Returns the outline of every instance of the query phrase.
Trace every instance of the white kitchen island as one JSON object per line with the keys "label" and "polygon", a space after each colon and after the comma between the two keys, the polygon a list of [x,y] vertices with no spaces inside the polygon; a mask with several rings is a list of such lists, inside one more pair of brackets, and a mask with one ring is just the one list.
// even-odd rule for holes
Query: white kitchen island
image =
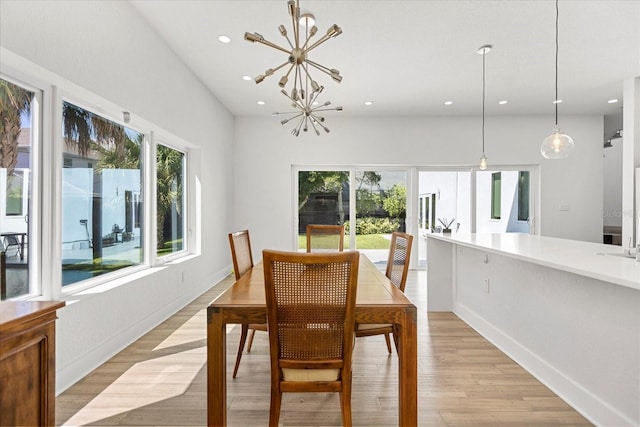
{"label": "white kitchen island", "polygon": [[640,426],[640,263],[624,256],[622,247],[523,234],[454,234],[429,234],[427,238],[427,266],[428,311],[452,311],[531,373],[596,425],[607,426]]}

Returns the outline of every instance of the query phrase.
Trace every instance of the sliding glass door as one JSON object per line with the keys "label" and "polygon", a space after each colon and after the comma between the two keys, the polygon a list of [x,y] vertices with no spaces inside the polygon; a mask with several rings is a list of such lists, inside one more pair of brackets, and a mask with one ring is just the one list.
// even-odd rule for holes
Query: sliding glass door
{"label": "sliding glass door", "polygon": [[395,169],[366,169],[354,168],[344,169],[333,168],[325,170],[298,170],[296,179],[298,193],[297,200],[297,250],[304,251],[306,247],[305,233],[307,224],[345,224],[345,250],[358,250],[364,252],[376,263],[385,266],[387,261],[391,233],[397,230],[406,231],[408,175],[408,171]]}
{"label": "sliding glass door", "polygon": [[[300,170],[297,174],[298,195],[297,199],[298,215],[297,238],[297,248],[301,251],[306,251],[306,225],[311,224],[347,225],[351,217],[349,208],[350,194],[350,172],[346,170],[339,170]],[[348,239],[345,239],[344,250],[350,248]]]}
{"label": "sliding glass door", "polygon": [[356,198],[355,208],[356,214],[355,228],[350,226],[349,230],[356,241],[355,249],[365,253],[375,263],[379,265],[386,265],[390,243],[391,234],[395,231],[406,231],[408,174],[407,170],[364,169],[355,171],[355,178],[354,182]]}

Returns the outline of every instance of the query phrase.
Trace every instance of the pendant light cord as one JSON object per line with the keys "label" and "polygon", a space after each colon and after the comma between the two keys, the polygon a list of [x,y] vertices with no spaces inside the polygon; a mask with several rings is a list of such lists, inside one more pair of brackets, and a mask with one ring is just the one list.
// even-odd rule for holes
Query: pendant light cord
{"label": "pendant light cord", "polygon": [[485,151],[485,59],[487,52],[482,54],[483,58],[483,62],[482,85],[482,152],[484,157]]}
{"label": "pendant light cord", "polygon": [[557,128],[558,122],[558,49],[558,17],[559,11],[558,4],[558,0],[556,0],[556,9],[555,32],[555,98],[554,102],[555,106],[555,124]]}

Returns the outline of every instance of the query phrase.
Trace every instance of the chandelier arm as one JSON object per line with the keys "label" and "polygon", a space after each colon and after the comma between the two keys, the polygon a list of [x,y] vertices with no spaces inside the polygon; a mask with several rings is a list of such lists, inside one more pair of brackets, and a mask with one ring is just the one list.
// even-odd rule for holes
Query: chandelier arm
{"label": "chandelier arm", "polygon": [[303,52],[306,53],[309,51],[308,44],[311,39],[315,35],[311,34],[310,36],[309,31],[307,31],[306,38],[305,42],[302,48]]}
{"label": "chandelier arm", "polygon": [[[287,61],[283,63],[275,68],[271,69],[265,71],[265,76],[269,76],[273,74],[280,69],[289,64],[289,61]],[[268,72],[271,71],[270,73]]]}
{"label": "chandelier arm", "polygon": [[281,124],[284,125],[288,123],[288,122],[301,116],[303,114],[301,113],[297,114],[299,115],[292,116],[285,120],[281,121]]}
{"label": "chandelier arm", "polygon": [[277,50],[279,50],[288,54],[290,54],[290,49],[286,49],[278,45],[267,40],[257,40],[256,42],[273,48]]}
{"label": "chandelier arm", "polygon": [[[308,68],[303,64],[301,64],[301,66],[305,72],[306,74],[307,80],[313,80],[308,71]],[[307,89],[308,91],[308,86]],[[306,60],[305,62],[307,62]]]}
{"label": "chandelier arm", "polygon": [[[281,77],[287,80],[289,79],[289,74],[291,74],[291,69],[292,71],[294,66],[295,68],[295,64],[291,64],[291,67],[289,67],[289,71],[286,72],[288,73]],[[289,96],[288,94],[285,95]]]}
{"label": "chandelier arm", "polygon": [[316,47],[323,43],[332,37],[330,36],[324,35],[310,46],[304,50],[305,55],[306,54]]}
{"label": "chandelier arm", "polygon": [[306,74],[305,79],[305,93],[307,104],[307,106],[310,105],[309,102],[310,98],[309,97],[309,81],[311,78],[305,66],[303,65],[301,65],[302,69],[304,70]]}
{"label": "chandelier arm", "polygon": [[307,59],[306,62],[314,67],[320,71],[321,71],[330,76],[333,76],[333,74],[329,71],[330,69],[319,64],[314,62]]}
{"label": "chandelier arm", "polygon": [[287,34],[284,34],[284,36],[288,43],[291,49],[295,48],[294,47],[292,43]]}
{"label": "chandelier arm", "polygon": [[313,112],[330,111],[342,111],[339,107],[335,107],[333,108],[321,109],[317,108],[312,110]]}
{"label": "chandelier arm", "polygon": [[294,87],[292,91],[292,98],[295,100],[293,101],[297,100],[299,93],[298,95],[298,90],[297,88],[299,71],[298,68],[300,68],[296,65],[293,67],[295,68],[294,79]]}
{"label": "chandelier arm", "polygon": [[[286,112],[276,112],[272,113],[272,115],[276,115],[293,114],[301,114],[301,112],[299,111],[288,111]],[[290,118],[292,118],[291,116]]]}
{"label": "chandelier arm", "polygon": [[303,96],[300,96],[301,99],[306,99],[306,90],[303,90],[304,87],[302,79],[302,73],[300,70],[300,66],[299,64],[296,68],[297,75],[296,73],[296,75],[299,82],[301,91]]}
{"label": "chandelier arm", "polygon": [[312,117],[316,120],[316,124],[325,130],[325,132],[329,133],[329,128],[325,126],[324,125],[321,118],[315,115],[312,115]]}
{"label": "chandelier arm", "polygon": [[311,124],[316,134],[319,136],[320,133],[315,125],[316,123],[313,121],[315,120],[311,120]]}
{"label": "chandelier arm", "polygon": [[299,12],[299,4],[298,0],[296,0],[296,3],[294,7],[290,10],[291,12],[292,26],[294,33],[295,44],[295,48],[299,48],[299,24],[298,20]]}
{"label": "chandelier arm", "polygon": [[293,102],[295,102],[295,100],[283,89],[282,88],[281,93],[284,95]]}
{"label": "chandelier arm", "polygon": [[316,92],[314,92],[312,98],[310,102],[313,103],[318,97],[322,91],[324,87],[322,86],[320,86],[320,89]]}

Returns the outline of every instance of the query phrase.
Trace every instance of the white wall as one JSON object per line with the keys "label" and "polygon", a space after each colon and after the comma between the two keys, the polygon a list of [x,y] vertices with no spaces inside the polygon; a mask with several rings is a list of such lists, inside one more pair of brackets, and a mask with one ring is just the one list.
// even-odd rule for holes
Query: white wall
{"label": "white wall", "polygon": [[615,226],[622,227],[622,160],[623,142],[622,138],[617,138],[612,140],[612,147],[603,149],[603,171],[604,175],[603,180],[604,189],[603,226]]}
{"label": "white wall", "polygon": [[[189,206],[200,208],[191,210],[192,227],[188,236],[197,241],[191,247],[202,253],[186,260],[127,277],[64,299],[69,304],[59,311],[57,327],[57,391],[62,391],[120,349],[209,288],[229,272],[230,259],[227,234],[231,228],[233,190],[232,163],[233,117],[205,88],[125,1],[2,1],[0,17],[0,71],[10,74],[16,69],[24,75],[46,82],[55,81],[61,91],[83,97],[86,92],[96,97],[85,101],[93,103],[98,99],[132,113],[133,120],[140,118],[152,123],[166,135],[174,135],[191,145],[189,158],[195,174],[189,177]],[[44,144],[51,142],[51,130],[44,129]],[[56,180],[52,177],[43,177],[45,183]],[[60,224],[55,219],[47,218],[54,224]]]}
{"label": "white wall", "polygon": [[[459,185],[459,176],[464,175],[469,175],[469,172],[461,173],[453,171],[449,172],[441,172],[423,171],[419,173],[419,190],[420,194],[429,193],[436,194],[436,222],[431,226],[435,227],[439,226],[444,227],[437,219],[455,220],[451,227],[455,231],[456,223],[460,223],[460,230],[470,232],[471,228],[470,219],[468,214],[465,210],[459,211],[459,207],[461,200],[469,200],[470,196],[468,187],[461,189]],[[434,209],[431,205],[429,209]]]}
{"label": "white wall", "polygon": [[[291,243],[291,227],[294,211],[291,198],[291,165],[411,165],[416,166],[439,165],[476,165],[481,154],[480,117],[378,117],[372,118],[346,117],[335,114],[326,116],[331,133],[319,136],[304,134],[296,138],[274,118],[241,117],[236,119],[235,127],[234,174],[236,185],[235,226],[259,230],[251,244],[257,253],[266,248],[290,249]],[[539,224],[542,235],[597,242],[602,239],[602,143],[603,121],[601,116],[560,117],[562,128],[573,137],[577,147],[569,158],[561,160],[545,160],[538,151],[542,140],[552,129],[554,117],[488,117],[486,133],[486,153],[492,165],[540,165],[541,218]],[[560,211],[560,204],[569,206],[569,211]]]}

